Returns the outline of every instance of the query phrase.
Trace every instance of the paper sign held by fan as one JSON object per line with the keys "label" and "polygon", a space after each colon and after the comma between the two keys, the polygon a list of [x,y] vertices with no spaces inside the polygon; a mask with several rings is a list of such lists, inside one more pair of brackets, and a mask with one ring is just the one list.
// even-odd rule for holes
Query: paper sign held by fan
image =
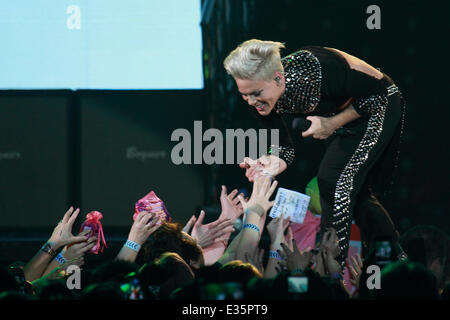
{"label": "paper sign held by fan", "polygon": [[297,223],[302,224],[304,220],[309,204],[310,198],[309,196],[298,192],[282,188],[279,188],[275,199],[275,203],[270,212],[269,216],[273,218],[278,218],[283,212],[285,218],[290,217],[290,221]]}

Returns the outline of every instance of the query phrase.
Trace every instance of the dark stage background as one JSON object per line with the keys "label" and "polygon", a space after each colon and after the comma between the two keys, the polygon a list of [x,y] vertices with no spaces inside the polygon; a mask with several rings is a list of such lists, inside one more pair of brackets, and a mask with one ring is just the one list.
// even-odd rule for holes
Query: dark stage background
{"label": "dark stage background", "polygon": [[[109,247],[102,256],[114,256],[128,233],[135,201],[153,190],[165,202],[174,219],[184,223],[201,207],[207,208],[208,220],[214,220],[218,212],[220,185],[250,190],[250,185],[237,165],[174,165],[170,159],[170,151],[176,143],[170,141],[170,134],[177,128],[184,128],[193,133],[194,120],[203,120],[203,129],[250,128],[257,126],[248,113],[249,108],[238,95],[234,82],[224,71],[222,64],[226,55],[240,43],[251,38],[285,42],[287,47],[281,54],[286,55],[305,45],[320,45],[337,48],[361,58],[391,76],[402,92],[407,102],[406,126],[399,167],[391,196],[383,202],[401,232],[419,224],[432,224],[450,234],[448,184],[450,156],[448,151],[450,107],[447,98],[449,87],[449,1],[293,1],[222,0],[202,2],[203,57],[205,86],[203,90],[140,91],[52,90],[0,92],[0,195],[1,261],[28,260],[45,240],[70,205],[81,207],[83,218],[91,209],[104,213],[103,226]],[[307,182],[315,175],[324,148],[323,142],[310,139],[298,139],[298,160],[294,167],[279,177],[280,186],[303,191]],[[381,30],[368,30],[366,26],[366,7],[375,3],[381,7]],[[76,229],[83,221],[79,217]]]}

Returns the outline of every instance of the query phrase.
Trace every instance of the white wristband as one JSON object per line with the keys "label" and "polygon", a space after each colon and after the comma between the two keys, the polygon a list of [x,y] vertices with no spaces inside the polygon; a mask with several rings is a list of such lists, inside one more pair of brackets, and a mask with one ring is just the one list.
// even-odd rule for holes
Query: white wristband
{"label": "white wristband", "polygon": [[124,246],[129,248],[137,252],[139,251],[141,246],[138,244],[130,240],[127,240],[125,244],[124,245]]}

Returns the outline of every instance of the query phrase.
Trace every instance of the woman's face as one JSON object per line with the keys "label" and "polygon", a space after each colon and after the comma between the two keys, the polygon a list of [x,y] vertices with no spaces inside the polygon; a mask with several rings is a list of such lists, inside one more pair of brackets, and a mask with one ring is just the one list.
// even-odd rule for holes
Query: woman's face
{"label": "woman's face", "polygon": [[241,79],[235,78],[236,83],[239,91],[243,98],[250,106],[255,107],[258,113],[263,116],[266,116],[270,114],[280,96],[283,94],[285,86],[284,85],[284,78],[280,72],[275,75],[279,77],[280,81],[278,82],[273,79],[269,81],[265,80],[257,80]]}

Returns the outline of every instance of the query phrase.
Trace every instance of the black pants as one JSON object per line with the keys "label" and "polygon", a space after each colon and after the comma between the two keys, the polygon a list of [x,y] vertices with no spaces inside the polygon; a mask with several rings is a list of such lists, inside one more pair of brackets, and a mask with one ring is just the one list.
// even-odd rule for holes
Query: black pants
{"label": "black pants", "polygon": [[[367,253],[376,237],[389,237],[393,242],[397,241],[399,235],[395,228],[389,215],[377,198],[377,194],[382,193],[389,185],[392,178],[394,163],[398,154],[399,142],[402,134],[403,100],[400,93],[394,90],[379,99],[375,99],[371,114],[353,121],[345,126],[351,134],[339,135],[335,134],[326,140],[327,148],[318,172],[318,180],[322,210],[321,225],[319,239],[326,228],[332,227],[336,229],[341,250],[338,260],[342,265],[347,256],[351,226],[353,218],[360,228],[363,245],[363,255]],[[382,79],[388,88],[394,82],[386,76]]]}

